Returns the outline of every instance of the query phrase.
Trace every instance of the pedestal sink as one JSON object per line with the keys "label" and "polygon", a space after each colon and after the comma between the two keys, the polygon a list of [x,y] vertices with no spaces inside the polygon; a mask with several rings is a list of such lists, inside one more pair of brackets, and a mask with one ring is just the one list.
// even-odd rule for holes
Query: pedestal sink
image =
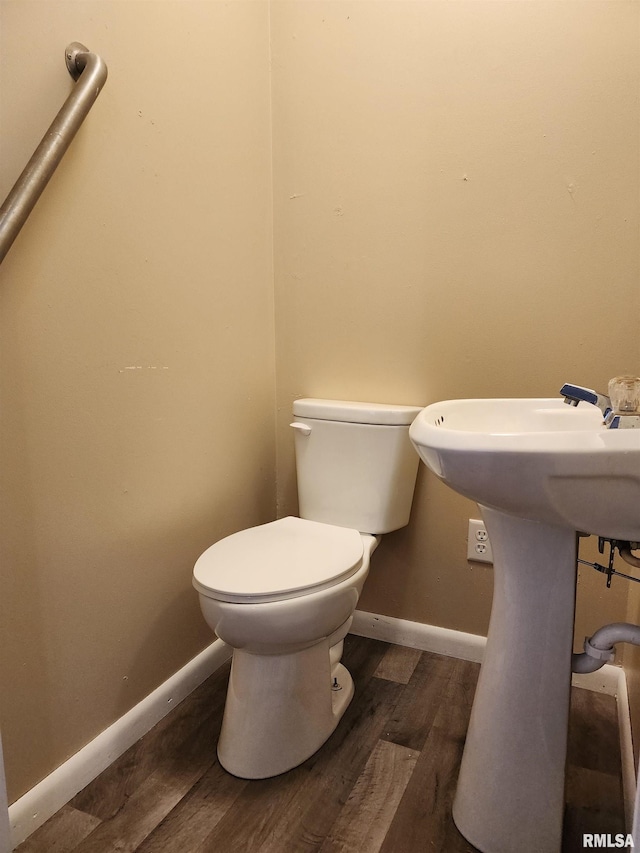
{"label": "pedestal sink", "polygon": [[640,541],[640,430],[608,430],[602,425],[602,412],[590,403],[569,408],[561,399],[474,399],[446,401],[427,406],[411,425],[410,437],[424,463],[447,485],[478,503],[492,543],[494,558],[494,595],[487,644],[469,726],[453,810],[454,821],[464,836],[483,853],[559,853],[561,846],[574,615],[578,531],[620,540]]}

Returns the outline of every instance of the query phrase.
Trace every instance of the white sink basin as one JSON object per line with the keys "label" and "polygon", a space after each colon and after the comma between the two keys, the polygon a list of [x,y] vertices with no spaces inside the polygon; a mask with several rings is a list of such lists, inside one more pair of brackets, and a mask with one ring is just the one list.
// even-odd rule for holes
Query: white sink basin
{"label": "white sink basin", "polygon": [[483,853],[512,853],[516,850],[557,853],[561,850],[576,578],[577,531],[633,542],[640,542],[640,429],[605,429],[599,408],[586,403],[571,408],[560,399],[471,399],[436,403],[422,410],[410,428],[410,436],[421,458],[438,477],[456,491],[478,502],[492,545],[494,557],[494,596],[488,636],[458,779],[452,816],[463,835]]}
{"label": "white sink basin", "polygon": [[480,399],[452,400],[430,405],[421,412],[411,427],[410,436],[421,458],[436,475],[456,491],[486,506],[525,518],[568,527],[574,530],[622,540],[640,541],[640,429],[605,429],[599,408],[585,403],[573,408],[557,399]]}

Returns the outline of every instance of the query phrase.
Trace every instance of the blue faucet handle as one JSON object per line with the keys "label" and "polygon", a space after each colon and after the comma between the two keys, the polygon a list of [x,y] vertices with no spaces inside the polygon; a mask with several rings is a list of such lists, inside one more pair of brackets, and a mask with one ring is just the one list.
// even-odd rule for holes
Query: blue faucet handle
{"label": "blue faucet handle", "polygon": [[573,406],[577,406],[579,402],[586,402],[597,406],[602,412],[605,418],[611,410],[611,402],[608,397],[588,388],[566,383],[561,388],[560,393],[565,399],[565,403]]}
{"label": "blue faucet handle", "polygon": [[581,401],[588,402],[597,406],[598,395],[596,391],[586,388],[567,383],[565,383],[560,390],[560,394],[565,398],[565,402],[575,406]]}

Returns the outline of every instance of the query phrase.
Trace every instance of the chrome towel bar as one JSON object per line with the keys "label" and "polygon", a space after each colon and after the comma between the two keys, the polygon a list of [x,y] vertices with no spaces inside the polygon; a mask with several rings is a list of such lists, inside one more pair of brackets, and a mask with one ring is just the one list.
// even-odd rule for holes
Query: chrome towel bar
{"label": "chrome towel bar", "polygon": [[65,59],[68,70],[77,83],[57,115],[0,209],[0,263],[3,260],[82,123],[99,94],[107,77],[107,67],[103,60],[80,43],[74,42],[65,49]]}

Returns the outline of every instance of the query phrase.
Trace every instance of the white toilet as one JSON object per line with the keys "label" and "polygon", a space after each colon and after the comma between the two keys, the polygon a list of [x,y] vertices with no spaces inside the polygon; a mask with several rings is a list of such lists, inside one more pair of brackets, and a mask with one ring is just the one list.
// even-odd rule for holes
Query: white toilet
{"label": "white toilet", "polygon": [[383,534],[408,524],[419,458],[409,441],[408,428],[421,409],[417,407],[312,399],[295,400],[293,408],[300,517],[289,517],[233,534],[210,546],[197,561],[192,575],[204,617],[214,632],[234,650],[218,753],[221,766],[238,777],[253,779],[275,776],[298,765],[315,752],[332,733],[355,692],[350,674],[340,662],[343,646],[373,553]]}

